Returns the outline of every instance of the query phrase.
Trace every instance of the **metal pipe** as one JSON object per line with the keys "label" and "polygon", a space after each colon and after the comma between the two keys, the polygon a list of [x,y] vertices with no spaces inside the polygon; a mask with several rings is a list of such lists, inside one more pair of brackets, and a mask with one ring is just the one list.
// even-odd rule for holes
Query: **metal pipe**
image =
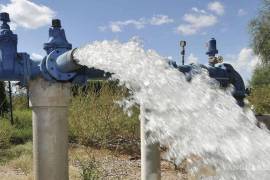
{"label": "metal pipe", "polygon": [[10,113],[10,119],[11,125],[14,125],[13,110],[12,92],[11,82],[9,81],[8,80],[9,94],[9,99]]}
{"label": "metal pipe", "polygon": [[71,50],[66,52],[67,53],[64,53],[57,58],[56,62],[58,70],[64,73],[66,73],[73,72],[82,68],[82,67],[83,66],[78,64],[79,61],[74,58],[74,54],[77,48],[75,48]]}
{"label": "metal pipe", "polygon": [[[159,143],[150,144],[146,143],[146,139],[148,135],[149,137],[149,132],[146,132],[145,130],[145,126],[147,122],[147,119],[146,119],[141,116],[141,123],[140,121],[141,127],[140,125],[141,133],[141,179],[144,180],[159,180],[161,179],[160,160],[160,151],[159,147],[160,147]],[[141,109],[141,113],[143,113],[142,107]]]}
{"label": "metal pipe", "polygon": [[[106,79],[110,77],[111,75],[111,73],[106,73],[106,72],[102,70],[89,67],[87,68],[84,66],[80,65],[80,60],[74,58],[74,53],[76,52],[77,48],[75,48],[71,50],[64,53],[58,57],[57,57],[55,65],[57,70],[62,73],[72,73],[77,71],[77,74],[83,75],[84,76],[90,79]],[[79,71],[81,72],[78,73],[78,70]]]}
{"label": "metal pipe", "polygon": [[34,172],[34,180],[68,180],[68,123],[67,119],[68,115],[68,106],[70,98],[70,83],[55,83],[49,82],[39,77],[38,79],[30,81],[29,87],[30,97],[30,105],[32,109],[33,129],[33,150]]}

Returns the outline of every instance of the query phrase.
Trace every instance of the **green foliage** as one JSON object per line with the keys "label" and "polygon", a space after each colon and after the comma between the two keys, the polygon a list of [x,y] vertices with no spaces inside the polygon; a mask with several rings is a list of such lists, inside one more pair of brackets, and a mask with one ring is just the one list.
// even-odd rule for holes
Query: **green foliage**
{"label": "green foliage", "polygon": [[270,50],[269,52],[270,46],[270,1],[268,0],[263,0],[263,5],[259,12],[259,15],[250,22],[250,29],[252,44],[253,49],[255,53],[261,57],[263,65],[264,64],[269,64],[270,62]]}
{"label": "green foliage", "polygon": [[258,66],[255,70],[252,77],[250,84],[252,88],[251,94],[248,98],[250,102],[253,106],[256,113],[259,114],[269,114],[270,112],[270,65],[266,65],[264,66]]}
{"label": "green foliage", "polygon": [[28,108],[28,100],[26,95],[22,94],[21,95],[13,96],[13,109],[16,110],[24,110]]}
{"label": "green foliage", "polygon": [[256,113],[259,114],[269,114],[270,112],[270,83],[269,85],[259,86],[254,87],[251,92],[251,94],[248,98],[251,103],[254,107]]}
{"label": "green foliage", "polygon": [[11,126],[9,121],[5,119],[0,119],[0,149],[5,149],[9,147],[10,145],[10,141],[12,133],[13,128],[11,127],[13,126]]}
{"label": "green foliage", "polygon": [[98,168],[98,163],[93,156],[91,157],[83,160],[81,159],[77,159],[77,161],[79,164],[80,171],[80,175],[82,180],[96,180],[100,179],[101,175],[101,173]]}
{"label": "green foliage", "polygon": [[251,35],[252,47],[255,53],[255,54],[259,55],[262,64],[257,67],[254,72],[250,83],[252,90],[250,97],[248,97],[249,100],[258,114],[270,114],[270,97],[269,99],[270,91],[270,0],[263,0],[262,6],[257,17],[253,19],[250,23],[250,31]]}
{"label": "green foliage", "polygon": [[106,147],[110,146],[120,141],[130,141],[135,139],[139,139],[139,122],[138,118],[139,112],[138,108],[133,108],[133,113],[130,117],[124,113],[122,108],[115,102],[121,100],[128,95],[128,90],[122,87],[118,87],[116,83],[104,82],[105,83],[96,82],[100,84],[97,87],[96,83],[90,83],[86,89],[77,90],[76,95],[72,100],[69,117],[70,137],[74,140],[76,140],[85,145],[92,145]]}
{"label": "green foliage", "polygon": [[7,111],[8,113],[8,102],[6,96],[5,87],[5,83],[2,81],[0,81],[0,116],[3,116]]}
{"label": "green foliage", "polygon": [[250,82],[251,88],[252,88],[250,96],[248,98],[254,109],[257,114],[269,114],[270,112],[270,65],[260,65],[259,67],[258,65],[253,73],[252,78]]}
{"label": "green foliage", "polygon": [[14,116],[15,122],[14,126],[11,126],[9,120],[5,119],[0,119],[0,149],[8,147],[10,144],[22,144],[32,140],[32,130],[31,111],[29,110],[15,110],[14,112]]}
{"label": "green foliage", "polygon": [[33,167],[32,160],[33,162],[32,155],[33,154],[23,154],[18,157],[19,158],[14,159],[10,162],[9,163],[10,166],[21,171],[26,175],[30,173],[32,170],[32,165]]}
{"label": "green foliage", "polygon": [[0,164],[4,164],[11,160],[18,158],[23,155],[27,155],[32,156],[32,144],[33,143],[29,142],[28,143],[20,145],[12,146],[8,149],[1,149],[0,147]]}
{"label": "green foliage", "polygon": [[253,71],[253,75],[250,83],[252,87],[255,87],[269,85],[270,83],[270,65],[266,65],[268,66],[257,66],[254,72]]}
{"label": "green foliage", "polygon": [[30,110],[28,109],[24,109],[26,110],[15,110],[14,113],[14,121],[15,119],[14,127],[12,133],[11,142],[14,144],[20,144],[25,143],[32,140],[32,115]]}

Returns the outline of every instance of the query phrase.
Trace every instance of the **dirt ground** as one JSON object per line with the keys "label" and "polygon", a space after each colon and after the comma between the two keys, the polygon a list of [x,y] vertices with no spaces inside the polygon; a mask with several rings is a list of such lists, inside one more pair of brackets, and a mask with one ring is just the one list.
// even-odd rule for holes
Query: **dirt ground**
{"label": "dirt ground", "polygon": [[[101,175],[99,179],[109,180],[113,179],[126,180],[135,180],[140,179],[140,158],[127,155],[123,155],[107,150],[99,150],[90,148],[74,147],[69,148],[69,172],[70,180],[77,180],[82,179],[80,175],[80,160],[87,160],[95,163],[98,168],[97,168]],[[194,180],[198,178],[192,177],[187,175],[183,170],[176,170],[172,163],[165,161],[161,161],[161,172],[162,180],[188,180],[186,179]],[[16,169],[8,164],[4,166],[0,166],[0,180],[30,180],[33,178],[31,170],[27,175],[21,169]],[[206,170],[206,174],[209,174],[208,170]]]}

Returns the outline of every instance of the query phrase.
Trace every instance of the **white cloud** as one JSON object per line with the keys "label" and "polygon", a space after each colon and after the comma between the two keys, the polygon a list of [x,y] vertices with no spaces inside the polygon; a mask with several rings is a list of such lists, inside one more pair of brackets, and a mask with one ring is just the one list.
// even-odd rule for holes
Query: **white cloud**
{"label": "white cloud", "polygon": [[109,29],[113,32],[122,32],[124,27],[127,26],[133,26],[137,29],[141,29],[144,28],[144,27],[146,23],[144,19],[142,18],[138,20],[132,20],[120,21],[116,21],[110,22]]}
{"label": "white cloud", "polygon": [[103,32],[107,30],[107,27],[105,26],[99,26],[98,29]]}
{"label": "white cloud", "polygon": [[4,5],[5,4],[0,4],[0,11],[4,12],[8,12],[10,15],[10,17],[14,24],[12,24],[12,28],[14,29],[17,27],[22,27],[31,29],[35,29],[45,25],[49,24],[51,20],[55,15],[55,12],[51,9],[45,5],[37,4],[29,0],[10,0],[12,1],[8,4]]}
{"label": "white cloud", "polygon": [[239,73],[243,76],[246,81],[250,79],[251,76],[254,69],[255,69],[256,65],[258,65],[259,61],[259,57],[255,55],[252,49],[250,48],[242,48],[238,55],[235,55],[228,57],[228,62],[232,64]]}
{"label": "white cloud", "polygon": [[37,60],[42,60],[43,58],[43,56],[39,54],[35,53],[32,53],[30,57],[32,58],[30,59]]}
{"label": "white cloud", "polygon": [[153,16],[150,20],[150,24],[153,25],[160,25],[172,23],[174,22],[174,20],[170,18],[166,15],[157,15]]}
{"label": "white cloud", "polygon": [[144,18],[141,18],[137,20],[129,19],[131,20],[121,21],[113,21],[109,23],[110,24],[106,26],[102,26],[98,27],[100,31],[104,31],[109,30],[113,32],[122,32],[125,26],[132,26],[137,29],[142,29],[147,25],[159,26],[165,24],[173,23],[175,21],[166,15],[154,15],[154,16],[148,19]]}
{"label": "white cloud", "polygon": [[239,9],[237,14],[239,15],[237,16],[244,16],[248,13],[243,9]]}
{"label": "white cloud", "polygon": [[181,24],[177,27],[176,31],[181,34],[185,35],[189,35],[196,34],[199,30],[215,25],[218,21],[216,16],[209,14],[200,13],[196,13],[194,14],[185,14],[183,18],[183,19],[186,23],[185,24]]}
{"label": "white cloud", "polygon": [[122,30],[119,24],[118,24],[114,22],[113,21],[110,25],[110,28],[112,32],[121,32]]}
{"label": "white cloud", "polygon": [[198,57],[196,57],[192,52],[187,58],[187,62],[188,64],[192,63],[196,63],[194,64],[198,63]]}
{"label": "white cloud", "polygon": [[208,4],[208,9],[213,12],[217,14],[218,15],[223,15],[225,11],[224,8],[224,7],[220,2],[216,1],[212,2]]}
{"label": "white cloud", "polygon": [[218,16],[216,15],[222,15],[224,12],[224,8],[222,4],[216,1],[208,4],[208,10],[200,9],[196,7],[192,7],[190,13],[188,13],[184,14],[183,18],[182,18],[184,22],[179,25],[176,29],[176,32],[183,35],[193,35],[199,33],[203,35],[208,33],[204,31],[200,32],[205,28],[207,28],[213,26],[217,23],[218,23]]}
{"label": "white cloud", "polygon": [[217,18],[215,16],[211,15],[197,14],[198,15],[190,14],[185,14],[183,19],[188,23],[192,25],[192,26],[197,28],[208,27],[213,25],[217,22]]}
{"label": "white cloud", "polygon": [[206,13],[206,11],[202,9],[198,9],[197,7],[192,7],[192,9],[191,10],[198,13]]}

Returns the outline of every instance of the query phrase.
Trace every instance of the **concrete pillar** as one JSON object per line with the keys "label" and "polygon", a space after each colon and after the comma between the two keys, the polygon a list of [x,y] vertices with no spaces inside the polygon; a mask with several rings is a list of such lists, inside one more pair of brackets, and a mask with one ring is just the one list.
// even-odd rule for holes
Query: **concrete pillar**
{"label": "concrete pillar", "polygon": [[32,108],[33,130],[33,149],[34,171],[34,180],[68,180],[68,112],[68,108],[70,97],[70,83],[52,83],[42,79],[38,77],[38,79],[31,81],[29,85],[29,89],[30,107]]}
{"label": "concrete pillar", "polygon": [[160,148],[159,150],[160,145],[159,143],[151,144],[146,144],[146,139],[149,134],[149,132],[146,132],[144,127],[147,121],[147,120],[141,117],[141,123],[140,121],[141,127],[140,125],[141,133],[141,179],[144,180],[159,180],[161,179],[160,160]]}

